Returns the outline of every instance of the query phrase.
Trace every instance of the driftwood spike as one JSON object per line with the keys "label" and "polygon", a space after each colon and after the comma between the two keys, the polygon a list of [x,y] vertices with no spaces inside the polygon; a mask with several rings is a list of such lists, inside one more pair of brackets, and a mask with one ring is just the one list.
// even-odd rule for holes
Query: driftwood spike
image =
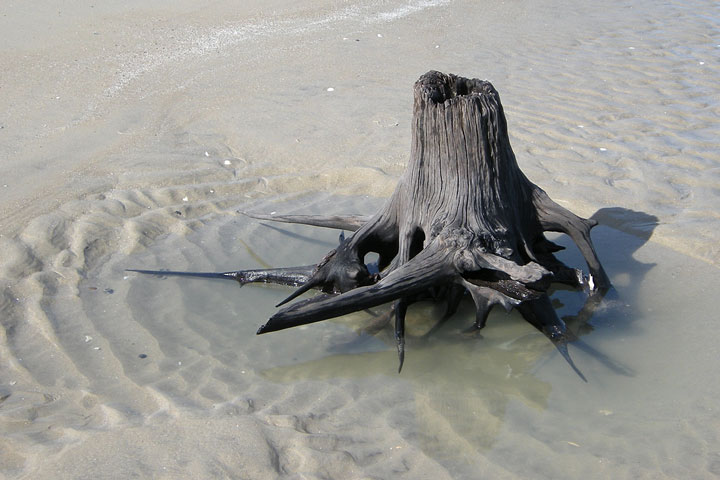
{"label": "driftwood spike", "polygon": [[304,293],[310,290],[319,286],[320,282],[317,281],[310,278],[308,280],[290,295],[283,300],[274,306],[279,307],[293,300]]}

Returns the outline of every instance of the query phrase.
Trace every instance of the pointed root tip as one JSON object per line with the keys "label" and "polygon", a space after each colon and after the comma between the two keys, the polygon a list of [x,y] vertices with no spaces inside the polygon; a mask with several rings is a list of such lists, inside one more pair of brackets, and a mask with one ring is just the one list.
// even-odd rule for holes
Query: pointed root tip
{"label": "pointed root tip", "polygon": [[289,296],[280,302],[275,305],[275,308],[281,307],[298,296],[299,294],[296,295],[294,292],[293,294]]}
{"label": "pointed root tip", "polygon": [[157,270],[135,269],[126,269],[123,271],[128,272],[139,273],[143,274],[154,275],[163,275],[170,274],[170,272],[169,271]]}
{"label": "pointed root tip", "polygon": [[299,294],[295,295],[295,294],[289,296],[277,304],[276,303],[275,308],[281,307],[282,306],[286,304],[298,296],[299,296]]}
{"label": "pointed root tip", "polygon": [[281,306],[287,303],[313,288],[318,285],[318,283],[311,280],[302,285],[297,289],[290,295],[275,306],[276,308]]}
{"label": "pointed root tip", "polygon": [[404,345],[399,344],[398,347],[398,361],[399,359],[398,373],[402,373],[401,372],[404,362]]}

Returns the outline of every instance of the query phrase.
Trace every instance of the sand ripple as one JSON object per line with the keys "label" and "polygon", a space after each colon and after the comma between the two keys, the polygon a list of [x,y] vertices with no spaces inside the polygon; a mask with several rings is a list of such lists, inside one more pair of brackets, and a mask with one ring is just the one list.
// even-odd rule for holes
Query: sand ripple
{"label": "sand ripple", "polygon": [[[177,15],[105,12],[112,23],[75,10],[71,36],[62,30],[7,31],[14,50],[1,53],[6,69],[0,101],[6,108],[0,123],[4,197],[0,241],[0,474],[20,478],[180,478],[473,478],[649,478],[712,478],[720,474],[717,363],[713,298],[720,256],[718,121],[718,5],[707,0],[661,5],[650,2],[568,5],[558,2],[484,4],[468,1],[365,1],[348,7],[326,4],[282,6],[271,15],[258,5],[198,10],[185,5]],[[491,79],[502,95],[520,168],[557,200],[586,217],[599,210],[598,249],[619,291],[580,333],[592,350],[572,350],[591,383],[581,386],[547,343],[514,315],[494,314],[482,339],[467,339],[458,334],[473,314],[468,307],[430,343],[409,342],[405,371],[398,377],[391,337],[364,335],[365,314],[257,338],[255,331],[287,292],[278,288],[239,287],[231,282],[150,278],[124,272],[127,267],[209,271],[313,263],[337,243],[337,233],[292,227],[275,229],[237,214],[235,210],[372,213],[392,191],[408,157],[412,81],[429,68]],[[558,290],[553,298],[562,315],[574,315],[583,296]],[[408,328],[423,332],[436,311],[419,305]],[[36,45],[47,34],[58,48]]]}

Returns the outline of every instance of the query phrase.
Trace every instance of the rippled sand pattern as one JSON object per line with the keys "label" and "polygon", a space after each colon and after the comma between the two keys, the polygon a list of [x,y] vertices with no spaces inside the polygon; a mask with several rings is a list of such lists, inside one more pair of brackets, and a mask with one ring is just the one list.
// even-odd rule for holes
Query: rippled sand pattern
{"label": "rippled sand pattern", "polygon": [[[133,1],[123,7],[37,4],[36,21],[13,5],[0,25],[9,46],[0,56],[5,69],[0,90],[0,165],[4,198],[0,209],[0,476],[11,478],[433,478],[716,478],[720,473],[720,452],[714,288],[720,277],[719,8],[715,1],[578,4],[574,2],[479,2],[442,0],[287,3],[280,0],[242,6],[225,1],[201,10],[192,2],[149,6]],[[428,341],[419,340],[442,308],[419,304],[411,308],[407,360],[400,376],[391,334],[373,329],[377,318],[365,313],[259,337],[254,333],[289,291],[279,287],[237,286],[234,282],[147,277],[125,272],[126,268],[214,271],[314,263],[337,243],[337,233],[298,226],[267,226],[236,211],[372,214],[393,189],[407,161],[413,80],[430,68],[492,80],[503,99],[516,156],[523,171],[561,204],[602,222],[593,235],[616,289],[591,319],[574,318],[585,300],[581,292],[556,291],[553,303],[582,338],[571,354],[590,382],[581,382],[546,341],[515,314],[493,312],[481,339],[461,335],[474,316],[469,304]],[[581,258],[569,247],[565,260],[582,267]]]}
{"label": "rippled sand pattern", "polygon": [[[543,67],[531,62],[524,66],[530,72],[550,69],[555,72],[551,81],[540,75],[546,86],[529,105],[517,104],[510,108],[521,128],[512,130],[525,150],[517,154],[537,168],[536,178],[550,177],[553,183],[544,185],[568,201],[577,199],[596,205],[619,205],[652,213],[661,219],[655,234],[656,240],[696,257],[720,264],[717,234],[720,230],[719,190],[720,154],[717,148],[719,107],[717,83],[720,51],[717,32],[718,6],[689,3],[667,7],[664,18],[656,18],[651,11],[637,17],[637,5],[625,7],[618,25],[608,24],[594,36],[569,42],[565,50],[544,58]],[[515,91],[523,82],[511,82]]]}

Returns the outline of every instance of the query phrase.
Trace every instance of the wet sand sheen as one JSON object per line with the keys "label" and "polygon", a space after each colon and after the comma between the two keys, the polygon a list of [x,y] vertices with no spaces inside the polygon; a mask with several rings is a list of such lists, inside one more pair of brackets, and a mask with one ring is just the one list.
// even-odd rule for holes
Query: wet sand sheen
{"label": "wet sand sheen", "polygon": [[[256,478],[305,476],[339,478],[475,478],[478,471],[491,478],[712,478],[720,473],[717,369],[711,288],[718,281],[718,86],[717,42],[708,35],[718,6],[702,0],[679,6],[609,4],[600,9],[546,2],[488,7],[461,1],[367,2],[347,7],[276,3],[273,15],[260,3],[241,13],[226,3],[198,12],[196,5],[150,6],[127,4],[126,10],[93,12],[80,3],[65,7],[73,22],[37,7],[48,29],[5,25],[10,49],[0,54],[8,67],[0,98],[7,112],[0,122],[4,201],[1,206],[0,313],[0,472],[11,478],[116,478],[118,474],[166,478]],[[593,238],[617,291],[587,325],[574,321],[582,340],[570,353],[591,382],[582,384],[547,341],[515,315],[494,312],[481,339],[459,335],[473,317],[469,304],[429,341],[410,340],[403,374],[397,375],[395,350],[387,335],[361,332],[371,319],[362,314],[260,337],[253,335],[288,291],[273,287],[238,287],[233,282],[148,278],[124,273],[126,267],[218,270],[314,263],[337,242],[337,232],[295,227],[274,228],[238,215],[234,211],[372,213],[393,189],[407,157],[412,82],[429,68],[491,79],[501,93],[519,165],[531,179],[575,212],[601,220]],[[584,301],[581,293],[558,290],[552,297],[561,315],[574,316]],[[438,308],[420,304],[412,309],[409,331],[419,335],[429,327]],[[580,256],[569,247],[567,262],[582,267]],[[24,18],[16,8],[4,18]]]}

